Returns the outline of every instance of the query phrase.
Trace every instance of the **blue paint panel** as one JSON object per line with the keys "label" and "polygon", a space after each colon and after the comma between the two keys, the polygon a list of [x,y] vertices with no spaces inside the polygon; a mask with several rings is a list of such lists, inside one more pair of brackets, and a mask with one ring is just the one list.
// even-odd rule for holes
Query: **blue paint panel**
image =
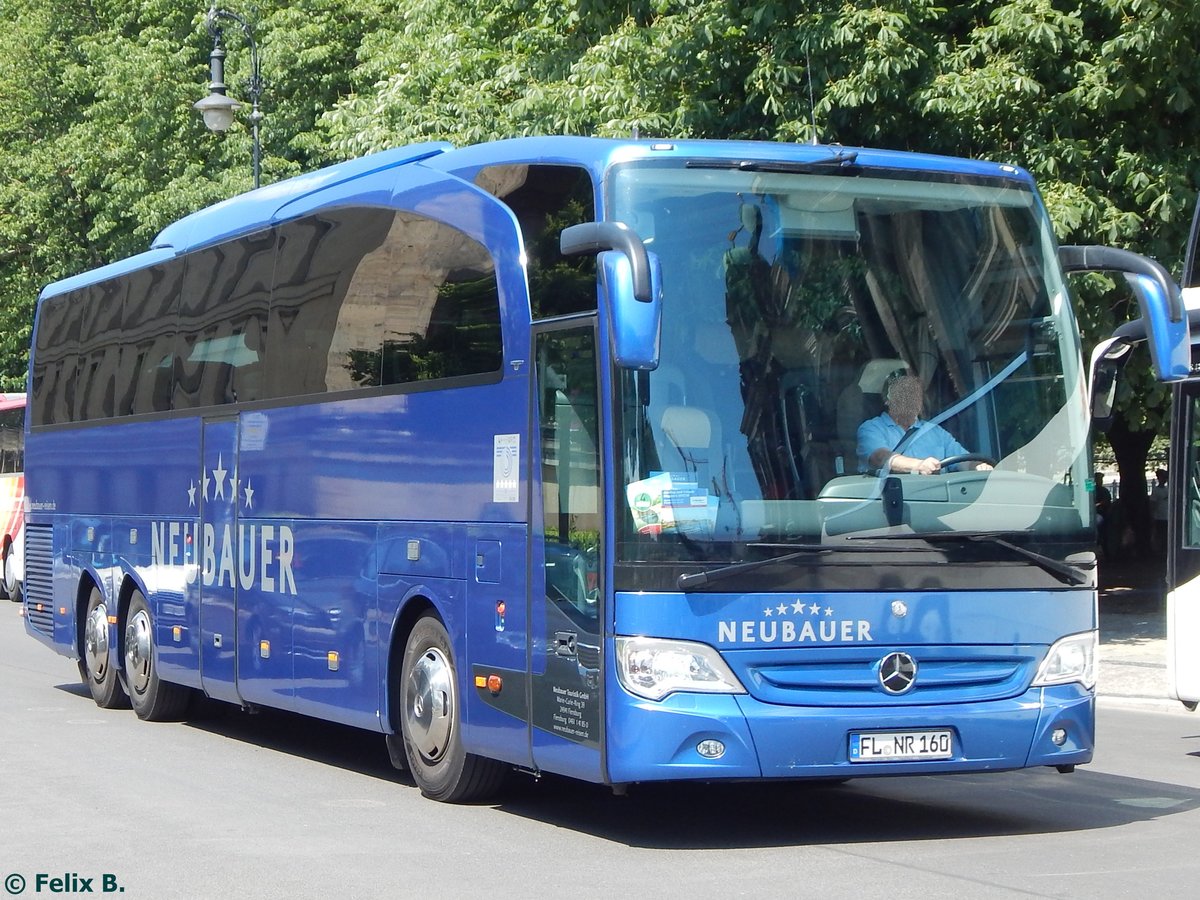
{"label": "blue paint panel", "polygon": [[201,526],[193,539],[200,573],[186,587],[187,604],[199,608],[201,682],[206,695],[237,703],[242,699],[237,687],[238,623],[238,578],[234,544],[238,530],[236,503],[230,497],[229,478],[236,477],[237,443],[237,420],[227,418],[205,423],[197,480],[202,487],[198,502]]}
{"label": "blue paint panel", "polygon": [[[493,435],[520,432],[523,425],[527,386],[525,377],[511,375],[499,384],[285,407],[247,414],[260,418],[258,442],[250,447],[243,436],[240,463],[243,488],[249,484],[253,492],[253,515],[265,518],[317,518],[377,521],[520,521],[524,504],[500,504],[492,502]],[[457,571],[455,577],[465,577],[465,554]],[[403,536],[389,531],[388,539]]]}
{"label": "blue paint panel", "polygon": [[192,418],[171,421],[120,423],[82,430],[35,431],[27,435],[26,453],[33,460],[26,470],[26,490],[34,520],[57,511],[74,519],[81,516],[117,516],[180,520],[196,513],[189,505],[188,489],[198,476],[199,419]]}
{"label": "blue paint panel", "polygon": [[413,522],[402,525],[387,525],[379,528],[378,569],[381,573],[422,577],[465,579],[467,570],[467,548],[463,526],[432,522]]}
{"label": "blue paint panel", "polygon": [[[1095,593],[1089,590],[1056,591],[894,592],[883,595],[867,593],[787,594],[616,594],[615,629],[618,634],[639,634],[698,640],[723,650],[806,648],[822,646],[985,644],[1010,645],[1050,643],[1064,635],[1096,628]],[[903,618],[893,614],[891,604],[895,599],[906,605]],[[784,623],[791,623],[791,631],[785,631]]]}
{"label": "blue paint panel", "polygon": [[[482,580],[474,575],[467,580],[466,657],[473,666],[481,667],[489,673],[526,672],[526,640],[527,606],[526,600],[527,544],[525,525],[507,526],[475,526],[468,530],[468,544],[483,556],[487,573],[496,580]],[[467,666],[464,685],[464,742],[475,751],[519,765],[531,765],[526,713],[524,718],[504,712],[487,702],[486,695],[474,689],[471,680],[472,670]],[[524,709],[525,679],[508,681],[502,690],[521,693],[520,700],[513,703],[517,708]]]}
{"label": "blue paint panel", "polygon": [[376,526],[352,522],[305,522],[297,520],[292,525],[295,533],[294,594],[288,594],[283,583],[276,583],[276,593],[265,593],[261,584],[244,599],[246,606],[292,608],[291,627],[296,710],[345,723],[378,728],[378,684],[382,673],[377,631],[370,628],[377,614],[377,571],[375,567]]}
{"label": "blue paint panel", "polygon": [[[1093,751],[1093,694],[1076,685],[1028,692],[1010,700],[921,707],[873,708],[791,707],[759,702],[748,696],[674,694],[657,703],[630,697],[611,679],[608,694],[609,776],[615,782],[677,779],[847,777],[1016,769],[1032,765],[1069,765],[1090,762]],[[852,732],[947,729],[953,732],[953,757],[947,760],[912,762],[850,763],[849,740]],[[705,760],[695,749],[702,740],[720,740],[727,748],[719,760]],[[1054,727],[1067,727],[1070,738],[1062,748],[1056,747],[1048,736]]]}
{"label": "blue paint panel", "polygon": [[[1063,635],[1091,630],[1096,624],[1094,595],[1089,591],[1015,592],[857,594],[789,595],[617,595],[616,632],[697,640],[717,647],[749,692],[735,697],[676,694],[656,703],[635,699],[612,681],[608,698],[610,777],[615,780],[647,780],[655,778],[758,777],[818,777],[963,771],[1089,762],[1095,741],[1091,726],[1094,694],[1077,684],[1039,690],[1028,686],[1049,644]],[[952,760],[866,764],[849,762],[848,741],[852,731],[926,730],[946,727],[955,733]],[[917,689],[905,695],[889,696],[878,685],[878,660],[895,648],[910,651],[920,665]],[[695,751],[696,743],[712,736],[730,748],[722,759],[709,763]],[[1070,739],[1060,748],[1049,739],[1055,727],[1066,727]],[[652,748],[641,742],[624,746],[629,734],[655,734]],[[901,600],[905,614],[896,616],[890,601]]]}

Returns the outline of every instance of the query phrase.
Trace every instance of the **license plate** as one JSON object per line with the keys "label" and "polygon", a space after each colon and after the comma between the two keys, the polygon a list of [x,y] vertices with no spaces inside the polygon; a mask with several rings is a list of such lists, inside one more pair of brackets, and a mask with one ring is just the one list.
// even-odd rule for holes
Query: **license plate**
{"label": "license plate", "polygon": [[930,731],[851,733],[849,760],[855,763],[871,762],[948,759],[952,757],[952,736],[949,730]]}

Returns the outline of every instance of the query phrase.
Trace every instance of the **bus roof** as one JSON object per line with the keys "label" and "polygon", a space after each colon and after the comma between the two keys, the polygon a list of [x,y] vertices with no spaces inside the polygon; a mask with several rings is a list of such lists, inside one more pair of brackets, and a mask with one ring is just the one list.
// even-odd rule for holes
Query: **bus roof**
{"label": "bus roof", "polygon": [[823,145],[744,141],[619,139],[559,136],[508,139],[460,148],[444,142],[424,143],[386,150],[271,184],[226,200],[186,216],[163,229],[146,252],[49,284],[40,294],[44,298],[103,281],[239,235],[251,233],[287,219],[300,200],[337,185],[361,179],[364,192],[378,192],[387,197],[398,185],[394,171],[419,162],[443,172],[471,172],[488,165],[531,161],[547,164],[572,164],[585,167],[599,177],[612,163],[653,158],[699,158],[713,160],[746,160],[811,163],[841,159],[853,162],[858,167],[1016,180],[1032,188],[1033,181],[1025,171],[1012,165],[907,152]]}
{"label": "bus roof", "polygon": [[27,396],[25,393],[6,393],[0,393],[0,412],[18,408],[22,408],[26,406]]}

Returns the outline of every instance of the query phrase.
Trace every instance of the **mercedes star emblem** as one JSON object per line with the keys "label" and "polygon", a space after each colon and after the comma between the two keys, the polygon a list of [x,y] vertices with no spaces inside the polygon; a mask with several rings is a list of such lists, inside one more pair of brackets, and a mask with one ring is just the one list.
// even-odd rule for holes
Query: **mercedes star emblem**
{"label": "mercedes star emblem", "polygon": [[879,667],[879,681],[884,690],[891,694],[904,694],[914,686],[918,668],[917,662],[908,654],[903,652],[893,652],[884,657],[881,661]]}

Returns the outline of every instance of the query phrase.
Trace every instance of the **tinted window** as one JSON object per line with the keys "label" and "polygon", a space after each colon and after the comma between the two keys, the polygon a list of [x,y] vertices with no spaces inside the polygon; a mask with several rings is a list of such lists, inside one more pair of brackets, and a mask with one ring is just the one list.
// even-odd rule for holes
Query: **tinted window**
{"label": "tinted window", "polygon": [[210,248],[42,303],[33,364],[33,425],[44,425],[195,408],[499,372],[502,358],[498,286],[491,257],[483,246],[462,232],[424,217],[382,209],[358,208],[320,214]]}
{"label": "tinted window", "polygon": [[438,222],[400,212],[384,245],[375,255],[386,256],[406,276],[394,279],[385,309],[381,375],[384,385],[495,372],[502,367],[498,291],[491,257],[483,246],[464,234]]}
{"label": "tinted window", "polygon": [[164,264],[137,271],[128,276],[129,290],[123,310],[117,392],[116,415],[126,415],[166,411],[170,409],[175,368],[175,345],[183,264],[182,260],[174,260]]}
{"label": "tinted window", "polygon": [[287,362],[274,367],[269,376],[270,396],[293,396],[351,389],[358,383],[346,361],[362,356],[361,364],[378,366],[383,327],[383,311],[391,283],[400,273],[385,269],[355,278],[365,257],[377,249],[388,235],[395,212],[381,209],[353,209],[312,216],[281,226],[270,314],[270,328],[275,358]]}
{"label": "tinted window", "polygon": [[23,407],[0,412],[0,474],[11,474],[23,471],[24,421],[25,410]]}
{"label": "tinted window", "polygon": [[93,287],[87,292],[86,302],[80,307],[81,325],[76,416],[79,420],[106,418],[115,415],[115,392],[120,353],[123,306],[129,283],[126,279],[117,279]]}
{"label": "tinted window", "polygon": [[436,221],[408,213],[371,209],[353,209],[313,216],[282,227],[278,268],[271,310],[272,352],[282,354],[291,363],[274,371],[271,390],[280,397],[498,372],[501,362],[499,299],[492,261],[485,248],[465,234]]}
{"label": "tinted window", "polygon": [[591,178],[585,169],[562,165],[506,165],[483,168],[475,179],[478,186],[492,193],[512,209],[520,225],[528,260],[527,267],[533,318],[542,318],[595,310],[597,306],[595,259],[591,254],[564,257],[559,250],[559,238],[564,227],[595,220],[595,201]]}
{"label": "tinted window", "polygon": [[175,353],[179,361],[173,407],[180,409],[204,407],[260,399],[264,394],[265,369],[263,351],[275,245],[275,231],[265,231],[200,251],[187,256],[180,307],[180,326]]}
{"label": "tinted window", "polygon": [[78,365],[80,314],[87,289],[48,299],[41,306],[35,346],[35,360],[32,368],[33,414],[35,424],[51,424],[70,421],[73,417],[74,396]]}

